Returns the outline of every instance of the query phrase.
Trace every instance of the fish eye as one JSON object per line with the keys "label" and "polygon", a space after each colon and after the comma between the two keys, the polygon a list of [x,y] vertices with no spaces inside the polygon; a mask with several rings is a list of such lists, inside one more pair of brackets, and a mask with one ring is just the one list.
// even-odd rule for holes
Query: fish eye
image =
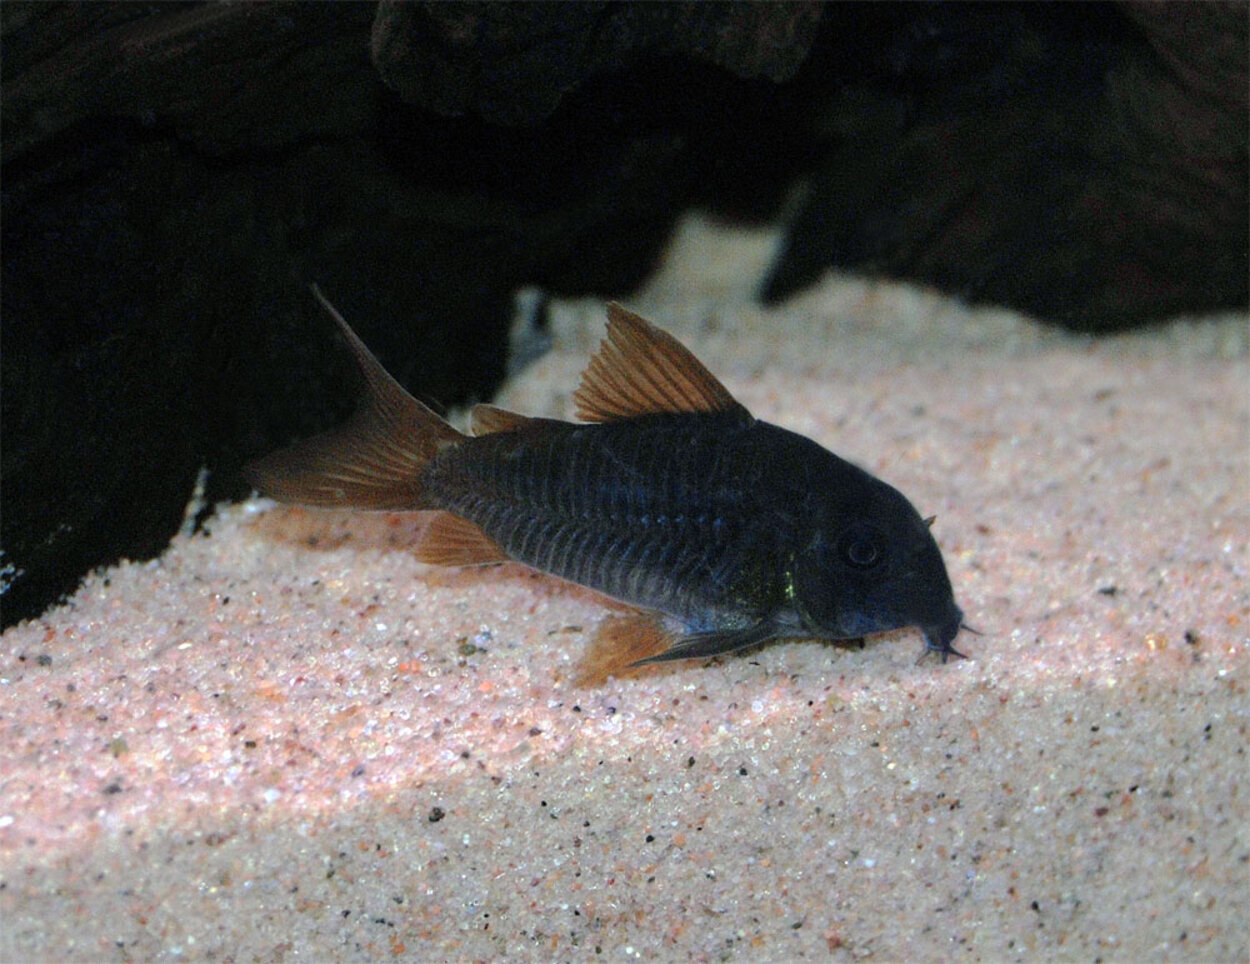
{"label": "fish eye", "polygon": [[884,555],[879,534],[869,527],[861,525],[853,527],[843,534],[838,544],[838,553],[842,560],[853,568],[868,569],[878,564]]}

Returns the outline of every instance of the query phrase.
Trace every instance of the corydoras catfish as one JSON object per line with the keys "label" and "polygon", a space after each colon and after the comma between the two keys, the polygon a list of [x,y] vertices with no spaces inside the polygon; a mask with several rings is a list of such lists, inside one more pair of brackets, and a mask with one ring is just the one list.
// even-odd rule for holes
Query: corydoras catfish
{"label": "corydoras catfish", "polygon": [[470,565],[513,560],[598,591],[632,607],[632,616],[605,621],[597,644],[617,653],[616,666],[712,656],[786,637],[838,640],[909,627],[921,629],[928,650],[948,659],[962,622],[943,560],[927,523],[899,491],[803,436],[757,419],[675,338],[617,304],[608,305],[607,335],[573,395],[578,423],[522,415],[482,404],[471,412],[472,435],[462,434],[402,388],[384,369],[328,301],[314,288],[354,354],[366,388],[353,417],[342,426],[260,459],[245,470],[259,491],[278,500],[315,506],[438,511],[416,552],[423,561],[447,565]]}

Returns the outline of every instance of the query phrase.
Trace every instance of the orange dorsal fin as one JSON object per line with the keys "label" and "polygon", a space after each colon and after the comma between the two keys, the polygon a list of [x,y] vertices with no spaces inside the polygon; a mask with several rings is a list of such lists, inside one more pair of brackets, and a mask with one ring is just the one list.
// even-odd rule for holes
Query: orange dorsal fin
{"label": "orange dorsal fin", "polygon": [[442,566],[470,566],[506,562],[509,558],[505,551],[476,524],[446,511],[436,515],[417,541],[414,552],[419,561]]}
{"label": "orange dorsal fin", "polygon": [[342,425],[252,462],[244,470],[245,476],[264,494],[280,501],[322,506],[404,510],[426,508],[421,491],[420,468],[444,446],[459,442],[464,437],[394,380],[315,285],[312,291],[335,322],[353,355],[364,387],[353,417]]}
{"label": "orange dorsal fin", "polygon": [[573,395],[577,416],[584,421],[603,422],[659,413],[709,413],[739,411],[745,419],[750,417],[746,410],[693,354],[675,338],[616,303],[608,303],[607,336],[582,376],[581,384]]}

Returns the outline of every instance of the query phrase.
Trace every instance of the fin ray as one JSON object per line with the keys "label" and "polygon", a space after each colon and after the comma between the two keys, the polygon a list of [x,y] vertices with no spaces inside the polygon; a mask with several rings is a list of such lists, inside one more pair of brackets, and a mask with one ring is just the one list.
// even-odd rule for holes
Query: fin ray
{"label": "fin ray", "polygon": [[577,416],[584,421],[603,422],[665,412],[739,412],[744,419],[751,419],[748,412],[692,353],[673,336],[655,327],[638,315],[613,302],[608,304],[607,336],[583,374],[580,385],[573,395]]}

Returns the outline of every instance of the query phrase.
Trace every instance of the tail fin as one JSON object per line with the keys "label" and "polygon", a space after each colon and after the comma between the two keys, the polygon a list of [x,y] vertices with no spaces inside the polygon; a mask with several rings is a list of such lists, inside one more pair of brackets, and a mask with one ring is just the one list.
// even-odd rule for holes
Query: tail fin
{"label": "tail fin", "polygon": [[422,500],[421,467],[443,447],[457,442],[465,437],[410,394],[391,377],[315,285],[312,291],[334,320],[353,353],[364,381],[364,393],[353,416],[345,424],[249,463],[243,470],[248,480],[264,494],[278,500],[314,506],[401,510],[432,508]]}

